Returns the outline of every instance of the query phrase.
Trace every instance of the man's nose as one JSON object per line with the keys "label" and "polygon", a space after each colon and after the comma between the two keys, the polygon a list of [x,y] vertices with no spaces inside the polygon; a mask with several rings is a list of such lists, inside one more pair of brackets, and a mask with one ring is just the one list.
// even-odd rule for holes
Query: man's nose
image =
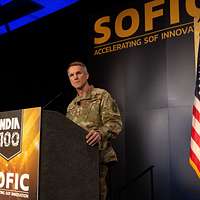
{"label": "man's nose", "polygon": [[78,75],[76,73],[74,76],[75,81],[77,78],[78,80]]}

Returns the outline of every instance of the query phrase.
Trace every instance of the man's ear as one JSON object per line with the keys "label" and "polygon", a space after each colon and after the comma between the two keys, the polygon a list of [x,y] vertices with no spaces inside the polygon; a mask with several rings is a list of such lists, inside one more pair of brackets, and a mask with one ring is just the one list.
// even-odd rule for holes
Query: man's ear
{"label": "man's ear", "polygon": [[87,73],[87,81],[89,78],[89,73]]}

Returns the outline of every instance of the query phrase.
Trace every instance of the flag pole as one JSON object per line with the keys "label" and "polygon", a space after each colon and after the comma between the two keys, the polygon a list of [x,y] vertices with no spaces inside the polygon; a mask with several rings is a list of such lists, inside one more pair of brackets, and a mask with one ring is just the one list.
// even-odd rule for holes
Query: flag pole
{"label": "flag pole", "polygon": [[194,43],[195,59],[195,94],[193,106],[192,111],[192,123],[191,138],[190,145],[189,162],[191,166],[196,173],[199,179],[200,177],[200,51],[199,47],[200,37],[200,19],[198,18],[194,18],[194,39],[195,45]]}

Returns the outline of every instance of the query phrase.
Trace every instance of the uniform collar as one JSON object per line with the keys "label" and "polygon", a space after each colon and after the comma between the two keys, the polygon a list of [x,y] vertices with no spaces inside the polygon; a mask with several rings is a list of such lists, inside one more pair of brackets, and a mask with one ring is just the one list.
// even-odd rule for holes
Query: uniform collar
{"label": "uniform collar", "polygon": [[92,92],[94,88],[93,84],[92,86],[91,84],[90,88],[87,93],[84,94],[86,95],[80,96],[77,94],[76,99],[76,103],[86,99],[90,99],[91,97]]}

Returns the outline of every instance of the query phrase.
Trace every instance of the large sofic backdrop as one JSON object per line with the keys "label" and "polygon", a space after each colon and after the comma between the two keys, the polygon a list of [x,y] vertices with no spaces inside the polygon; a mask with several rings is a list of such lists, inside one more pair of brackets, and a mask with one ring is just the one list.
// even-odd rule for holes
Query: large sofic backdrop
{"label": "large sofic backdrop", "polygon": [[[146,22],[145,17],[150,11],[145,10],[147,4],[154,1],[127,1],[113,4],[105,3],[107,9],[90,10],[91,14],[88,23],[88,39],[89,43],[88,58],[91,68],[92,76],[98,86],[107,88],[114,96],[119,104],[124,121],[124,130],[120,138],[116,141],[116,145],[120,159],[118,166],[116,166],[112,175],[112,198],[115,199],[151,199],[174,200],[178,199],[191,200],[195,200],[199,199],[199,180],[194,172],[188,162],[190,142],[192,106],[194,95],[195,70],[193,18],[187,11],[187,6],[192,6],[198,8],[198,13],[200,13],[199,3],[184,1],[179,2],[179,6],[176,11],[172,9],[176,1],[155,1],[159,5],[154,7],[152,11],[163,10],[159,17],[154,17],[151,31],[145,31]],[[121,25],[124,33],[128,35],[126,31],[135,23],[135,18],[130,17],[131,13],[125,10],[135,8],[139,14],[140,20],[138,30],[128,37],[121,38],[119,26]],[[95,38],[103,38],[103,34],[108,33],[109,28],[111,32],[109,38],[100,44],[95,43]],[[177,14],[179,11],[179,22],[170,25],[170,16]],[[153,179],[151,183],[151,170],[142,176],[142,172],[153,165]],[[138,40],[138,44],[134,46],[128,46],[126,42]],[[107,21],[98,26],[97,23],[101,19]],[[165,37],[171,31],[171,36]],[[120,24],[120,15],[123,19]],[[102,17],[110,17],[106,19]],[[153,41],[149,39],[156,39]]]}

